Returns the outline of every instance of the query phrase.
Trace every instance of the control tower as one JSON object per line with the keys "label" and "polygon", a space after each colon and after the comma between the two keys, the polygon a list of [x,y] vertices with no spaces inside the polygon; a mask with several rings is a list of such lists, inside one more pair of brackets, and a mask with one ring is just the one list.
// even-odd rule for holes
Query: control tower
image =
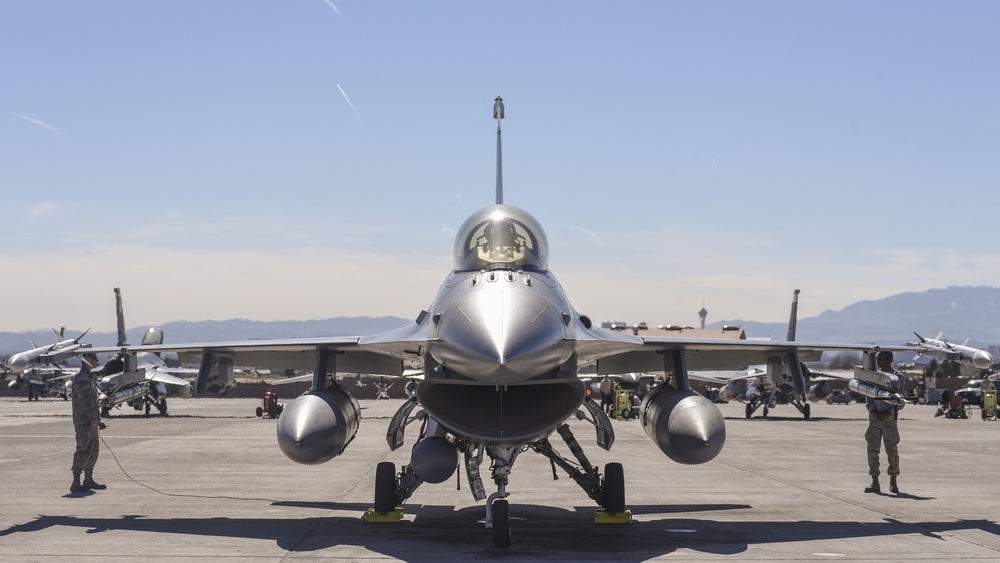
{"label": "control tower", "polygon": [[703,331],[705,328],[705,323],[707,316],[708,312],[704,306],[704,300],[703,305],[701,309],[698,313],[700,320],[700,327]]}

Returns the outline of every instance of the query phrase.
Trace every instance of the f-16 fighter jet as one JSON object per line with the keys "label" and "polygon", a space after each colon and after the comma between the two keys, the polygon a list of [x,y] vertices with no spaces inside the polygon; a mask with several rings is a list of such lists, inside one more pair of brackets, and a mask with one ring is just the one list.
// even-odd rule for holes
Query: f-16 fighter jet
{"label": "f-16 fighter jet", "polygon": [[[614,430],[606,414],[587,395],[580,369],[594,366],[598,375],[636,372],[661,373],[664,380],[645,395],[638,419],[652,443],[673,461],[684,464],[708,463],[719,454],[727,437],[723,416],[714,404],[689,388],[688,369],[733,369],[746,365],[779,363],[796,373],[795,393],[803,393],[800,362],[818,360],[823,350],[875,352],[877,347],[866,345],[632,335],[602,329],[575,309],[549,266],[550,248],[543,226],[528,212],[503,201],[500,125],[505,106],[498,96],[493,107],[497,126],[497,177],[495,202],[471,214],[458,230],[453,247],[453,266],[430,303],[407,327],[369,336],[259,340],[128,347],[127,353],[175,351],[182,361],[201,362],[196,392],[230,382],[234,365],[276,369],[313,370],[312,390],[287,404],[277,423],[277,443],[286,456],[300,464],[321,464],[345,453],[359,429],[360,407],[350,390],[334,381],[336,373],[359,373],[402,377],[406,368],[424,370],[415,398],[406,401],[389,423],[386,440],[392,450],[403,446],[405,426],[419,419],[423,424],[407,464],[398,469],[391,461],[377,464],[373,507],[366,515],[367,521],[401,518],[403,505],[419,486],[445,482],[461,467],[475,500],[485,501],[485,522],[497,547],[510,546],[512,532],[510,490],[517,483],[513,469],[520,455],[539,454],[561,469],[599,506],[599,520],[629,522],[623,465],[613,461],[600,468],[590,462],[566,421],[576,418],[586,420],[596,429],[596,445],[609,451],[614,443]],[[556,441],[564,441],[570,454],[559,453]]]}

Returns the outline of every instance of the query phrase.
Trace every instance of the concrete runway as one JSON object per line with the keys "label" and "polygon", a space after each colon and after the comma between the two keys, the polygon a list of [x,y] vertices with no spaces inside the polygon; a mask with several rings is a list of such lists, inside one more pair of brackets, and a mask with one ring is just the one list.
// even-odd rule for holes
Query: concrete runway
{"label": "concrete runway", "polygon": [[[1000,422],[980,420],[978,409],[968,421],[933,418],[935,407],[910,405],[901,414],[902,495],[862,493],[868,481],[864,437],[867,420],[863,405],[813,404],[813,420],[802,421],[793,407],[776,407],[768,419],[744,419],[742,404],[719,405],[727,419],[728,442],[718,458],[702,466],[680,466],[670,461],[647,439],[637,421],[614,422],[618,440],[610,453],[595,447],[592,427],[575,421],[571,426],[594,464],[621,461],[625,468],[627,505],[634,516],[631,525],[595,525],[596,505],[564,474],[555,482],[548,461],[530,451],[518,458],[510,481],[513,547],[494,549],[490,531],[483,528],[484,504],[473,502],[465,479],[421,487],[405,506],[405,522],[394,524],[363,523],[359,517],[372,504],[376,463],[386,460],[405,465],[416,429],[409,429],[404,447],[390,453],[383,435],[399,401],[365,401],[360,433],[344,455],[319,466],[300,466],[283,457],[275,442],[275,421],[254,418],[254,399],[196,399],[171,401],[169,418],[120,416],[102,433],[105,441],[95,475],[110,487],[105,491],[70,495],[70,465],[74,447],[69,402],[0,399],[0,561],[154,561],[441,560],[497,559],[562,561],[739,560],[997,561],[1000,557]],[[569,450],[556,438],[552,443],[567,456]]]}

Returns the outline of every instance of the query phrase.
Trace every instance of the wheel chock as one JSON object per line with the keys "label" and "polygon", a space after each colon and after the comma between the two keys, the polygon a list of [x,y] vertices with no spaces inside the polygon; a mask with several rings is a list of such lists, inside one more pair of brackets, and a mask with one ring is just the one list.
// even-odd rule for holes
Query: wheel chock
{"label": "wheel chock", "polygon": [[610,513],[600,510],[596,512],[595,519],[595,523],[600,524],[627,524],[632,522],[631,511],[627,510],[621,513]]}
{"label": "wheel chock", "polygon": [[395,523],[400,522],[403,518],[404,511],[402,507],[389,512],[378,512],[373,508],[369,508],[362,517],[362,520],[366,522],[389,523]]}

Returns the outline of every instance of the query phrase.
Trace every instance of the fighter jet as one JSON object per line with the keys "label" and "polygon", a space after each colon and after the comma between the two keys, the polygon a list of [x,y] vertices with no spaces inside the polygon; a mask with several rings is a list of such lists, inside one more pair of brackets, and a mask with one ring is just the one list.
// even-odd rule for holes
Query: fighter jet
{"label": "fighter jet", "polygon": [[48,364],[54,365],[82,353],[82,349],[90,347],[90,344],[84,344],[79,341],[91,330],[87,329],[75,339],[64,339],[65,326],[60,332],[53,329],[57,341],[51,345],[38,347],[34,342],[29,340],[34,348],[26,351],[13,354],[9,359],[7,364],[9,371],[13,374],[18,374]]}
{"label": "fighter jet", "polygon": [[17,374],[14,379],[8,382],[8,386],[12,390],[24,389],[27,393],[28,401],[37,400],[43,397],[54,397],[68,400],[71,393],[72,385],[70,381],[78,368],[64,368],[58,365],[47,365],[33,368]]}
{"label": "fighter jet", "polygon": [[993,362],[992,355],[986,351],[968,346],[968,338],[961,345],[951,343],[943,338],[943,333],[939,333],[936,338],[925,338],[915,332],[913,333],[919,341],[907,344],[918,348],[917,356],[926,355],[942,361],[954,361],[970,367],[981,369],[989,369]]}
{"label": "fighter jet", "polygon": [[[713,382],[720,382],[719,401],[728,402],[735,400],[746,403],[745,414],[749,420],[757,409],[763,407],[763,416],[767,417],[771,409],[778,405],[792,404],[802,415],[804,419],[809,419],[811,415],[810,405],[806,400],[815,402],[823,399],[833,392],[828,382],[833,378],[818,374],[814,374],[801,362],[797,363],[787,358],[773,358],[764,366],[752,367],[742,374],[728,378],[721,382],[717,378],[704,374],[692,374],[692,378]],[[794,289],[786,341],[794,342],[797,324],[797,308],[800,289]],[[807,380],[814,382],[806,389]]]}
{"label": "fighter jet", "polygon": [[[595,518],[603,522],[628,522],[623,465],[614,461],[599,469],[590,462],[567,422],[575,417],[595,427],[597,446],[610,451],[615,432],[606,414],[586,394],[581,368],[593,367],[598,375],[643,372],[662,374],[663,381],[645,394],[638,420],[655,446],[677,463],[702,464],[718,456],[727,437],[723,416],[714,404],[689,388],[688,369],[727,369],[756,364],[781,364],[795,375],[793,391],[805,394],[800,362],[816,360],[824,350],[876,352],[877,347],[853,344],[821,344],[623,334],[596,327],[589,317],[575,310],[549,266],[549,242],[539,222],[525,210],[503,202],[501,126],[504,102],[498,97],[493,105],[497,128],[496,202],[473,213],[458,229],[454,245],[454,264],[429,306],[406,327],[370,336],[244,341],[127,347],[127,353],[175,351],[183,361],[200,361],[196,392],[230,382],[234,365],[313,371],[311,390],[287,404],[276,425],[278,446],[287,457],[301,464],[321,464],[343,454],[355,437],[360,420],[360,405],[348,388],[335,382],[336,373],[361,373],[402,377],[406,368],[425,370],[414,399],[406,400],[389,423],[386,440],[393,451],[404,444],[406,427],[419,419],[421,429],[410,454],[410,462],[398,470],[392,461],[377,464],[373,507],[365,515],[365,520],[400,520],[403,504],[419,486],[445,482],[461,466],[474,499],[485,502],[485,522],[498,548],[511,544],[511,509],[508,498],[515,463],[522,454],[537,453],[565,471],[600,508]],[[565,441],[572,459],[556,451],[555,436]],[[487,481],[495,488],[487,495]]]}
{"label": "fighter jet", "polygon": [[[126,404],[149,415],[152,407],[156,407],[162,417],[167,415],[167,397],[190,398],[193,394],[193,386],[178,375],[197,375],[198,369],[169,367],[159,353],[139,351],[133,354],[126,354],[120,351],[129,348],[125,331],[122,301],[119,287],[115,288],[119,354],[103,366],[99,375],[98,386],[101,392],[97,400],[104,416],[108,416],[111,409]],[[147,330],[141,341],[142,346],[163,345],[163,333],[160,329],[153,327]]]}

